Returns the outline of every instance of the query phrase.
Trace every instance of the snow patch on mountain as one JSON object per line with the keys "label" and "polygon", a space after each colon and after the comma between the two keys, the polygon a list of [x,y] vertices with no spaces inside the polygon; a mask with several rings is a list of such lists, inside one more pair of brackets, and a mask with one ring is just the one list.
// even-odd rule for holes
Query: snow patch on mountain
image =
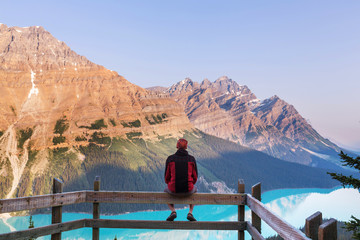
{"label": "snow patch on mountain", "polygon": [[322,154],[315,152],[303,147],[301,147],[302,149],[313,155],[323,159],[328,160],[332,157],[328,156],[330,155]]}
{"label": "snow patch on mountain", "polygon": [[328,147],[332,148],[331,147],[331,146],[326,143],[325,142],[321,140],[322,143]]}
{"label": "snow patch on mountain", "polygon": [[207,182],[205,178],[202,176],[200,176],[199,179],[199,183],[201,183],[212,193],[233,193],[237,192],[235,190],[228,187],[227,186],[225,183],[226,182],[221,181]]}
{"label": "snow patch on mountain", "polygon": [[29,93],[28,98],[29,100],[30,98],[34,93],[37,96],[39,92],[38,88],[36,88],[36,86],[34,82],[36,73],[31,70],[31,79],[32,87]]}

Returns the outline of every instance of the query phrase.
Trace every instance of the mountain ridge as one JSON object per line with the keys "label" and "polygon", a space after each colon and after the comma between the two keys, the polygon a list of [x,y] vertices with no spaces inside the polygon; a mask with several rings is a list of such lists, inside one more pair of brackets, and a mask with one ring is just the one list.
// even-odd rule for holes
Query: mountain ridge
{"label": "mountain ridge", "polygon": [[188,78],[174,84],[166,90],[163,90],[162,94],[167,94],[182,105],[185,105],[185,112],[194,126],[206,133],[241,144],[266,153],[278,158],[311,166],[329,167],[337,163],[337,155],[340,149],[337,145],[322,137],[297,111],[293,105],[287,103],[276,95],[263,100],[258,99],[254,93],[245,85],[240,85],[235,81],[225,76],[223,76],[212,82],[205,78],[201,83],[195,82]]}

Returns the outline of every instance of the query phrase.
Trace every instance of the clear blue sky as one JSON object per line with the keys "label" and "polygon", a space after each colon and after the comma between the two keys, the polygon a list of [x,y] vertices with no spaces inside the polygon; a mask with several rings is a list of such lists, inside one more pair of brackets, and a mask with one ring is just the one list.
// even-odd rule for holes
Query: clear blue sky
{"label": "clear blue sky", "polygon": [[15,1],[2,0],[0,11],[0,22],[12,26],[23,26],[41,25],[59,39],[67,43],[72,49],[96,63],[118,72],[131,82],[143,87],[156,86],[169,86],[187,77],[199,82],[206,78],[212,81],[225,74],[240,84],[247,85],[261,100],[276,94],[293,105],[322,135],[338,143],[360,150],[360,0],[335,1],[307,0],[291,1],[287,0],[223,1],[139,1],[135,0],[123,1]]}

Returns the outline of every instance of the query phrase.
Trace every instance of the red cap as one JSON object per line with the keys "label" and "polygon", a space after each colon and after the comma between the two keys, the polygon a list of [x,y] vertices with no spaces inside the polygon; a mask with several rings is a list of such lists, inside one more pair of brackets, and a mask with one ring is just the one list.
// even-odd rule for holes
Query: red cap
{"label": "red cap", "polygon": [[176,148],[177,147],[179,149],[187,149],[187,147],[188,141],[184,139],[179,139],[177,142]]}

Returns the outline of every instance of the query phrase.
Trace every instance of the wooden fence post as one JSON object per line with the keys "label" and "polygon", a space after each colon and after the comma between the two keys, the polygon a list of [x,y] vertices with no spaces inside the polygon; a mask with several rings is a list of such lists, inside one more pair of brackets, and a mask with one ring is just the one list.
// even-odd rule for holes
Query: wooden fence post
{"label": "wooden fence post", "polygon": [[337,220],[336,220],[332,218],[330,220],[320,225],[318,233],[318,239],[321,240],[337,240]]}
{"label": "wooden fence post", "polygon": [[[93,219],[99,219],[100,217],[100,209],[98,201],[97,203],[93,203]],[[94,191],[99,191],[100,189],[100,177],[98,176],[96,176],[94,182]],[[99,228],[95,227],[93,227],[92,235],[93,235],[92,239],[95,240],[99,240]],[[97,201],[96,198],[95,201]],[[95,194],[96,196],[96,193]]]}
{"label": "wooden fence post", "polygon": [[[261,235],[261,219],[255,212],[251,211],[252,219],[252,224],[258,231]],[[256,199],[260,201],[261,201],[261,183],[257,183],[256,185],[252,186],[252,196]]]}
{"label": "wooden fence post", "polygon": [[[239,205],[238,208],[238,221],[243,222],[244,222],[245,216],[245,205]],[[238,181],[238,193],[245,193],[245,186],[243,178]],[[238,231],[238,240],[244,240],[244,231],[242,230],[243,231]]]}
{"label": "wooden fence post", "polygon": [[[62,221],[62,206],[58,206],[56,207],[52,207],[52,224],[59,223],[63,222]],[[56,178],[54,178],[53,181],[53,185],[52,190],[53,194],[62,193],[63,189],[63,182]],[[51,236],[51,240],[61,240],[61,232],[50,235]]]}
{"label": "wooden fence post", "polygon": [[318,211],[318,212],[315,213],[307,218],[305,224],[305,235],[313,240],[317,240],[318,238],[318,231],[319,227],[322,223],[322,213]]}

